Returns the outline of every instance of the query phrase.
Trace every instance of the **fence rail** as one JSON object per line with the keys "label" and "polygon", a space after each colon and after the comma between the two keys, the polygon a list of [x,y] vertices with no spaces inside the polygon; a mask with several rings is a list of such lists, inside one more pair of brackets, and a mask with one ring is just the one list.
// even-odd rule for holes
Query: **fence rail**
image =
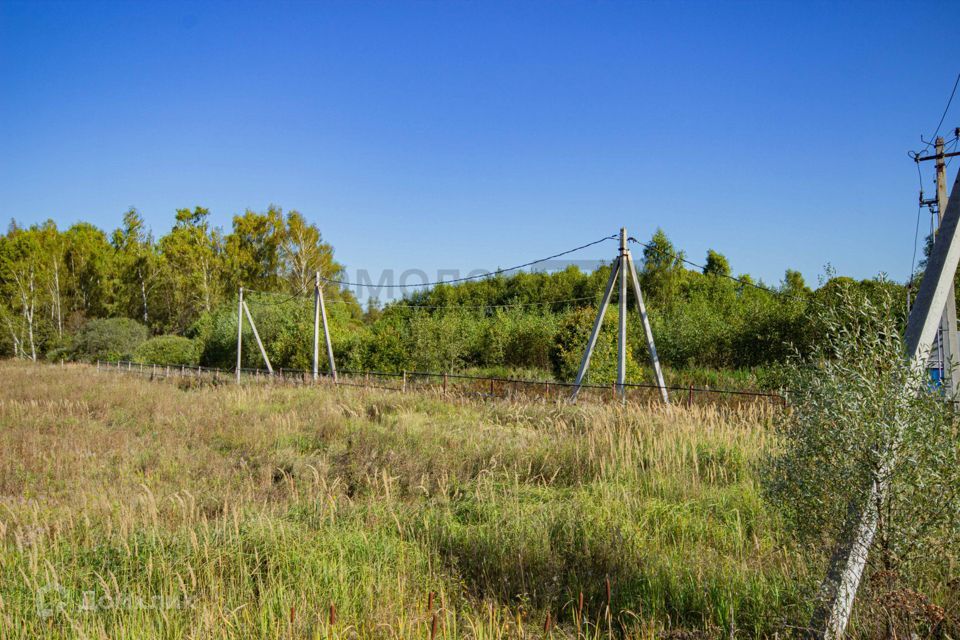
{"label": "fence rail", "polygon": [[[399,392],[418,391],[485,399],[504,399],[522,401],[555,401],[566,400],[575,384],[570,382],[529,380],[448,372],[403,371],[399,372],[339,370],[336,383],[328,373],[321,373],[315,382],[310,370],[278,368],[273,373],[257,368],[241,368],[241,382],[313,386],[317,384],[386,390]],[[235,384],[237,370],[213,367],[178,365],[153,365],[123,361],[106,362],[96,361],[98,371],[134,374],[155,379],[179,378],[214,384]],[[666,386],[675,404],[736,406],[746,404],[764,403],[786,406],[786,397],[777,393],[736,389],[718,389],[690,385],[684,386]],[[658,385],[646,383],[625,383],[626,402],[655,404],[660,402]],[[620,398],[615,385],[581,384],[578,400],[606,402],[619,402]]]}

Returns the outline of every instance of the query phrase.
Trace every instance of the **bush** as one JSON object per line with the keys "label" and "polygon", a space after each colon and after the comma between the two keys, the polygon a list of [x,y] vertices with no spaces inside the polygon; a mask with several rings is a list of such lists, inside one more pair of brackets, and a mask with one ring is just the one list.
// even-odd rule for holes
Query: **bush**
{"label": "bush", "polygon": [[[885,598],[896,591],[926,597],[921,590],[945,572],[944,550],[960,548],[960,447],[957,443],[956,420],[953,404],[931,387],[926,369],[914,367],[904,356],[896,298],[885,293],[875,304],[864,292],[851,288],[816,320],[827,331],[808,359],[793,361],[785,371],[790,387],[791,409],[776,418],[778,445],[769,454],[761,474],[771,506],[781,511],[801,542],[823,547],[824,556],[835,540],[847,540],[865,508],[873,511],[877,530],[870,549],[872,567],[884,569],[868,574],[867,588]],[[902,620],[894,601],[885,604],[877,600],[883,610],[860,616],[861,620],[879,623],[863,637],[914,637],[911,620]],[[873,606],[869,597],[860,605]]]}
{"label": "bush", "polygon": [[[555,378],[560,381],[574,381],[587,345],[596,313],[596,309],[584,307],[569,312],[561,318],[557,332],[556,342],[551,355]],[[617,359],[617,329],[618,317],[616,308],[608,308],[594,349],[585,383],[590,384],[608,384],[616,379]],[[629,348],[627,352],[626,371],[628,381],[638,381],[643,379],[644,374],[641,367],[636,363]],[[643,331],[638,322],[631,327],[635,331]]]}
{"label": "bush", "polygon": [[113,361],[131,359],[137,348],[148,339],[148,329],[134,320],[126,318],[115,318],[111,319],[98,319],[90,320],[81,327],[73,341],[73,359]]}
{"label": "bush", "polygon": [[[291,298],[285,295],[255,294],[246,299],[272,366],[276,369],[308,370],[312,367],[313,339],[313,301],[306,298]],[[221,305],[208,314],[204,314],[189,331],[201,345],[200,365],[226,368],[235,368],[237,349],[237,313],[236,300]],[[356,348],[354,334],[359,328],[349,305],[341,301],[333,301],[326,306],[336,361],[350,361],[348,350]],[[243,325],[242,356],[243,367],[265,367],[248,320],[244,317]],[[325,348],[321,334],[321,371],[327,371]]]}
{"label": "bush", "polygon": [[188,338],[172,335],[163,335],[148,340],[140,345],[136,350],[134,357],[134,361],[145,364],[170,365],[182,365],[193,366],[197,364],[199,360],[195,341]]}

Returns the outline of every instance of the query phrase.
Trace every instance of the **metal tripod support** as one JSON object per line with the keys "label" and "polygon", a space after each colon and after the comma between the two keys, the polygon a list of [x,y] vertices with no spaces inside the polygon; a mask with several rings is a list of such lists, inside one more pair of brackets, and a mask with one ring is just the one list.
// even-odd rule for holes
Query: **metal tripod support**
{"label": "metal tripod support", "polygon": [[575,401],[588,370],[590,362],[606,312],[612,297],[614,286],[619,278],[618,362],[616,390],[622,401],[626,401],[626,359],[627,279],[631,280],[647,343],[651,364],[655,374],[657,387],[665,404],[670,405],[668,392],[664,380],[647,312],[642,295],[639,278],[630,252],[627,246],[627,234],[625,228],[621,228],[619,253],[612,266],[610,275],[576,378],[570,400]]}

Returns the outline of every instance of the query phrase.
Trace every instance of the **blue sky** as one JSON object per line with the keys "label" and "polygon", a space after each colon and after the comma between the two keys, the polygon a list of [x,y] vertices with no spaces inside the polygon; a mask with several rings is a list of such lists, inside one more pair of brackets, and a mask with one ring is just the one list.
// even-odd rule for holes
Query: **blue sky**
{"label": "blue sky", "polygon": [[[777,282],[787,267],[799,269],[814,283],[828,261],[841,273],[865,278],[883,271],[900,280],[909,272],[917,210],[918,174],[905,154],[936,126],[960,67],[951,35],[960,13],[958,3],[705,3],[527,2],[251,3],[23,3],[0,0],[0,219],[30,224],[50,217],[63,227],[82,219],[111,230],[129,205],[139,208],[156,234],[167,231],[176,208],[203,204],[226,229],[233,214],[274,204],[301,211],[320,228],[348,269],[463,270],[513,265],[613,233],[622,225],[644,239],[660,226],[690,258],[701,262],[708,247],[726,253],[734,269]],[[960,99],[956,100],[943,127],[960,126]],[[610,258],[614,245],[575,257]]]}

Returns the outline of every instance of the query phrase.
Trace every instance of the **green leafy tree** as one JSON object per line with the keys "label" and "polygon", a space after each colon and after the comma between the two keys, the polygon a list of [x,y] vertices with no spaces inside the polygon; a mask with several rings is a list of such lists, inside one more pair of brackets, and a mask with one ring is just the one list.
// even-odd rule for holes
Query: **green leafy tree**
{"label": "green leafy tree", "polygon": [[146,228],[142,217],[136,209],[131,208],[124,214],[122,227],[113,232],[112,243],[115,251],[116,279],[116,304],[119,312],[130,317],[138,318],[149,327],[152,319],[151,310],[160,303],[154,303],[154,292],[161,281],[162,271],[162,258],[152,236]]}
{"label": "green leafy tree", "polygon": [[111,303],[111,273],[113,265],[113,250],[103,231],[88,223],[81,222],[72,226],[63,233],[64,252],[63,259],[66,275],[67,308],[78,316],[81,322],[84,318],[103,316],[108,314]]}
{"label": "green leafy tree", "polygon": [[728,259],[723,255],[711,249],[707,251],[706,263],[703,269],[703,274],[726,277],[731,275],[731,270]]}
{"label": "green leafy tree", "polygon": [[218,230],[209,227],[209,210],[199,206],[192,209],[179,209],[176,213],[176,222],[170,233],[160,239],[159,250],[164,259],[165,271],[164,287],[171,311],[171,329],[182,332],[204,312],[210,312],[222,297],[221,275],[224,263],[222,238]]}
{"label": "green leafy tree", "polygon": [[11,311],[15,309],[18,317],[16,325],[8,315],[8,327],[15,336],[14,341],[15,348],[22,354],[33,360],[37,360],[39,350],[38,339],[39,310],[43,302],[44,290],[43,286],[46,264],[43,258],[42,232],[36,227],[25,230],[14,226],[0,244],[0,286],[4,298],[11,301]]}
{"label": "green leafy tree", "polygon": [[225,238],[225,250],[226,264],[229,271],[228,290],[235,293],[240,286],[265,291],[278,291],[281,287],[281,247],[284,241],[285,229],[283,214],[280,208],[272,205],[263,214],[248,210],[241,216],[234,216],[232,232]]}
{"label": "green leafy tree", "polygon": [[658,228],[643,250],[643,267],[641,275],[641,283],[645,296],[662,307],[668,307],[674,303],[684,278],[683,253],[677,251],[662,229]]}
{"label": "green leafy tree", "polygon": [[298,211],[290,211],[286,217],[286,225],[280,249],[281,267],[292,291],[304,292],[312,290],[316,272],[320,272],[322,277],[335,279],[342,273],[342,267],[333,260],[333,246],[323,241],[320,231],[315,225],[308,223]]}

